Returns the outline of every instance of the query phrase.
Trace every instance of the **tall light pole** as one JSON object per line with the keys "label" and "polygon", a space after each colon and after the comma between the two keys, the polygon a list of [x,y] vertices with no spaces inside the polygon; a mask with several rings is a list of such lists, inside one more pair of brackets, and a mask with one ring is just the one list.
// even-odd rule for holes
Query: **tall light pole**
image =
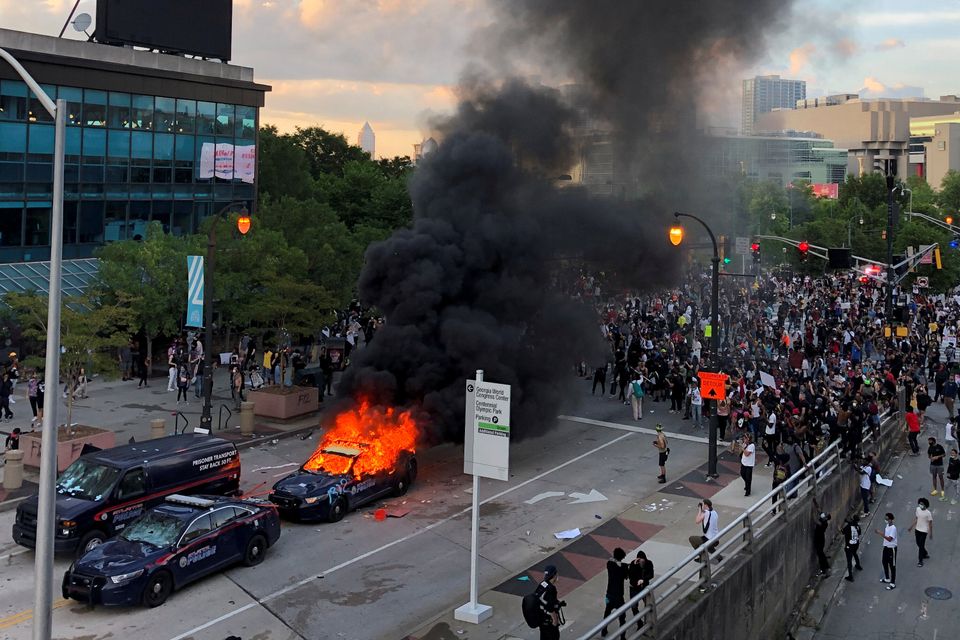
{"label": "tall light pole", "polygon": [[864,218],[859,214],[855,214],[848,222],[848,241],[847,246],[852,248],[852,224],[854,220],[859,218],[859,224],[862,225],[864,224]]}
{"label": "tall light pole", "polygon": [[57,465],[56,459],[58,396],[56,391],[59,379],[60,349],[60,320],[63,226],[63,199],[66,102],[62,98],[54,102],[16,59],[0,47],[0,57],[13,67],[55,121],[55,136],[50,264],[44,381],[53,385],[46,393],[43,410],[41,459],[38,498],[36,547],[33,640],[48,640],[51,636],[52,624],[53,575]]}
{"label": "tall light pole", "polygon": [[[700,223],[708,233],[713,246],[712,269],[711,332],[711,346],[713,365],[719,370],[720,361],[719,320],[719,267],[720,261],[718,244],[711,228],[700,217],[687,213],[675,212],[674,216],[678,219],[682,217],[690,218]],[[709,425],[708,476],[712,478],[718,477],[717,466],[717,442],[718,438],[717,409],[719,401],[715,399]],[[671,242],[676,246],[682,241],[683,233],[682,228],[674,227],[670,231]]]}
{"label": "tall light pole", "polygon": [[213,318],[213,281],[214,261],[216,246],[216,229],[219,219],[234,206],[241,205],[240,216],[238,220],[238,230],[245,235],[251,226],[245,202],[233,202],[223,207],[213,218],[208,233],[207,253],[204,268],[204,340],[203,351],[204,375],[203,379],[204,391],[204,400],[199,425],[199,430],[211,433],[212,417],[211,405],[213,382],[212,345],[213,334],[212,330]]}

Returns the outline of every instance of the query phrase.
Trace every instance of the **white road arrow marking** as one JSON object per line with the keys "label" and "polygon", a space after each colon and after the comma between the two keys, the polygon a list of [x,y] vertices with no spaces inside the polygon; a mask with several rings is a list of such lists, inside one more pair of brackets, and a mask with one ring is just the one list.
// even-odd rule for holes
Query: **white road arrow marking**
{"label": "white road arrow marking", "polygon": [[568,495],[576,499],[568,504],[574,504],[604,501],[608,500],[605,496],[595,489],[592,489],[589,494],[587,494],[576,492],[572,492]]}
{"label": "white road arrow marking", "polygon": [[564,492],[548,491],[536,495],[530,499],[527,500],[523,503],[531,505],[536,503],[545,499],[556,497],[562,497],[566,495]]}

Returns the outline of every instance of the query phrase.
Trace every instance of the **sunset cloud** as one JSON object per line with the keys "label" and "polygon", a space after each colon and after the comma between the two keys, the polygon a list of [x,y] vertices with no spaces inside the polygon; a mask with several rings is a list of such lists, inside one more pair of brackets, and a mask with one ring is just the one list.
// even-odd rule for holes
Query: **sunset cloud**
{"label": "sunset cloud", "polygon": [[898,38],[891,37],[884,40],[875,47],[876,50],[881,51],[885,51],[892,50],[905,47],[905,42]]}
{"label": "sunset cloud", "polygon": [[816,47],[811,43],[807,43],[790,52],[789,57],[789,72],[792,76],[798,74],[802,69],[808,65],[811,57],[816,51]]}

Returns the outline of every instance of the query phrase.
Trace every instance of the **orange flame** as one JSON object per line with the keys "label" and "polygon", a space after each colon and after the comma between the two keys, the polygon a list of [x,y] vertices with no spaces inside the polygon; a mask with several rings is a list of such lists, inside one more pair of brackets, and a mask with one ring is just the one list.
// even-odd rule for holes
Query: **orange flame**
{"label": "orange flame", "polygon": [[321,470],[331,474],[344,474],[350,472],[351,459],[345,456],[324,453],[324,449],[333,446],[356,448],[364,451],[353,464],[352,473],[358,479],[384,470],[392,471],[396,466],[403,452],[414,453],[419,431],[410,411],[397,411],[391,407],[385,408],[373,407],[364,399],[357,407],[343,412],[337,415],[332,426],[324,435],[315,451],[303,466],[308,470],[316,472]]}

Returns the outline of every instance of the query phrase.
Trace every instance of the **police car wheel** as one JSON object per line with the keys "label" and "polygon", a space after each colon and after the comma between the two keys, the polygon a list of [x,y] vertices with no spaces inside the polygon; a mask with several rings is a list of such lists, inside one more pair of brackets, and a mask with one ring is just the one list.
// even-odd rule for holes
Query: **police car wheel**
{"label": "police car wheel", "polygon": [[248,542],[244,558],[244,564],[249,567],[255,566],[261,563],[264,559],[267,547],[267,542],[263,535],[257,534]]}
{"label": "police car wheel", "polygon": [[401,496],[407,493],[409,486],[409,475],[405,473],[398,478],[395,483],[393,492],[395,496]]}
{"label": "police car wheel", "polygon": [[159,571],[150,578],[143,592],[143,604],[151,608],[159,606],[163,604],[172,592],[172,580],[170,574],[164,571]]}
{"label": "police car wheel", "polygon": [[100,545],[106,540],[106,536],[102,532],[94,530],[89,532],[81,538],[77,548],[77,557],[79,558],[89,551]]}
{"label": "police car wheel", "polygon": [[347,509],[347,505],[344,499],[340,498],[335,503],[330,506],[328,517],[329,522],[338,522],[345,516]]}

